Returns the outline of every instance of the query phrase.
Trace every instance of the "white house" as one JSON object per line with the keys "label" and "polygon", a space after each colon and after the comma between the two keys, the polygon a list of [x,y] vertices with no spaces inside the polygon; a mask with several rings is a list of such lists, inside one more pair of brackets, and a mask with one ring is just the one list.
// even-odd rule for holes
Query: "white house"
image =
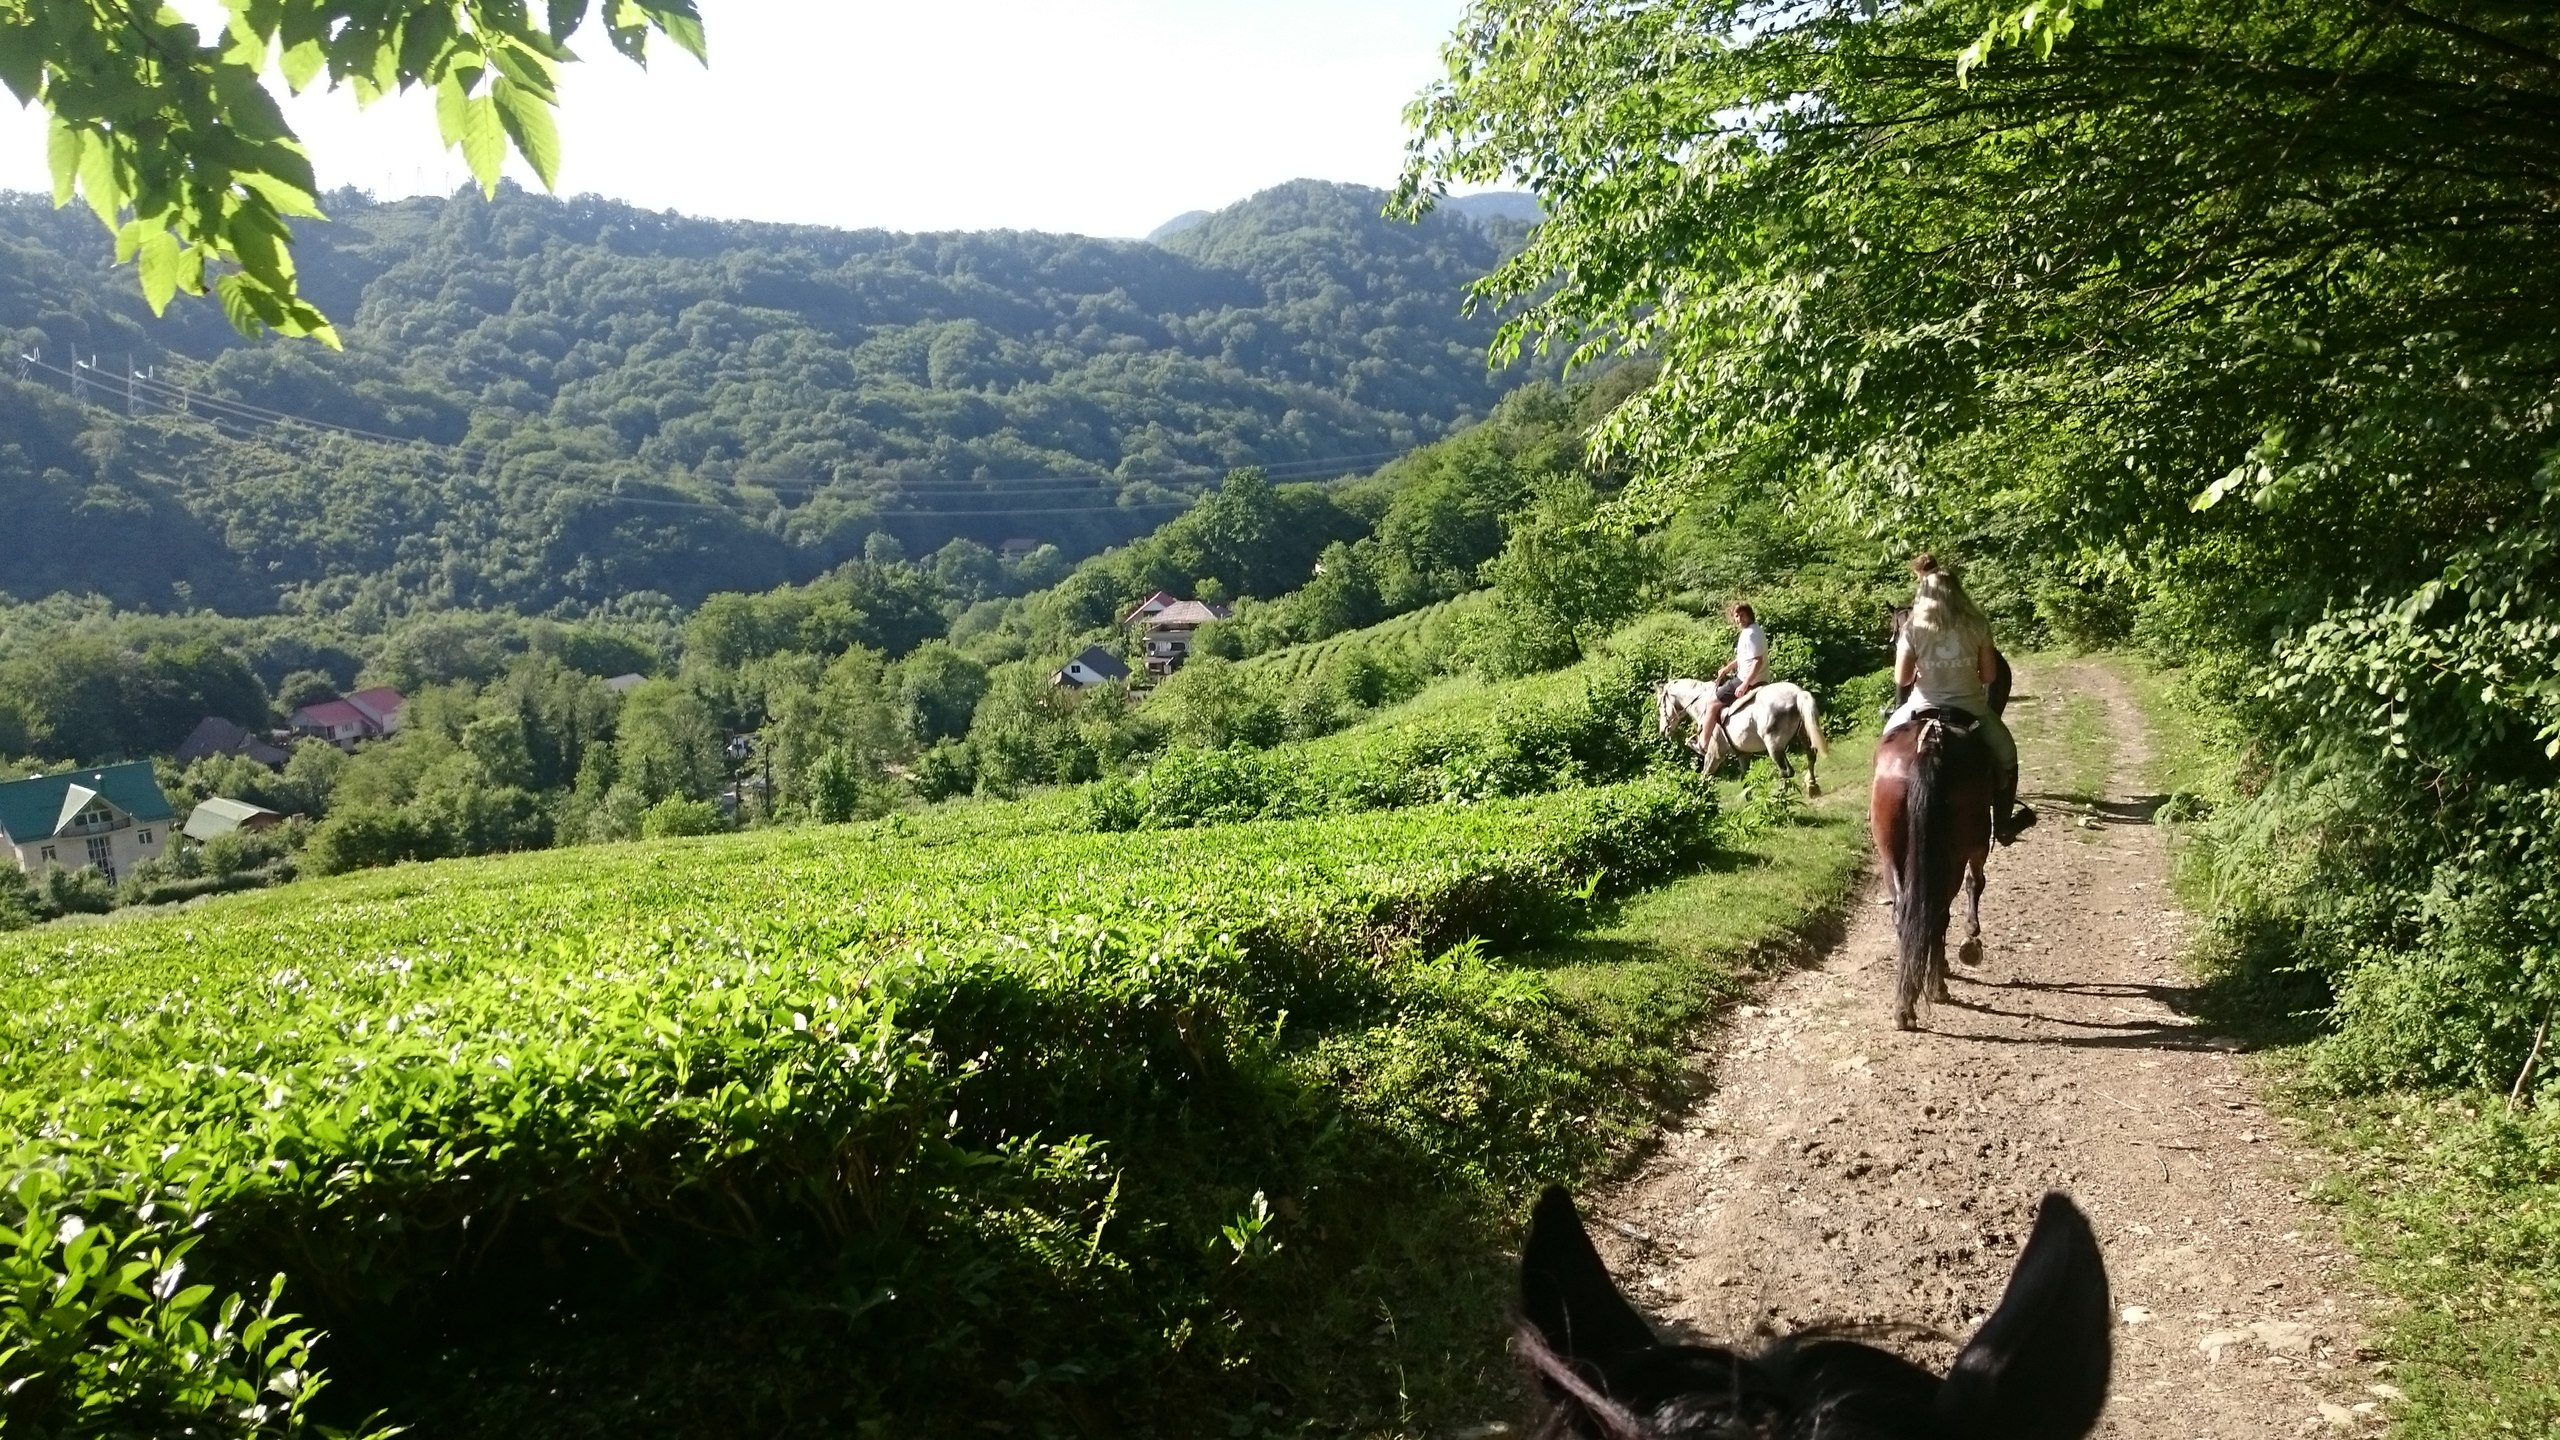
{"label": "white house", "polygon": [[1081,688],[1129,678],[1131,672],[1126,663],[1100,646],[1089,646],[1051,675],[1051,684]]}
{"label": "white house", "polygon": [[21,870],[38,875],[51,868],[70,870],[93,866],[111,882],[142,861],[159,857],[167,847],[173,812],[148,762],[130,762],[93,769],[0,783],[0,835]]}

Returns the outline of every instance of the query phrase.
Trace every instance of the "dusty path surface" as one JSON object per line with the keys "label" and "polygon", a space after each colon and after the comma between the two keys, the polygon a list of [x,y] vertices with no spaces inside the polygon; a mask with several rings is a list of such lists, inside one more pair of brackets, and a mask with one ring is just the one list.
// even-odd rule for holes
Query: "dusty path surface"
{"label": "dusty path surface", "polygon": [[[2391,1391],[2361,1348],[2360,1301],[2333,1225],[2300,1196],[2311,1167],[2257,1102],[2244,1059],[2181,1014],[2183,921],[2167,892],[2163,846],[2139,794],[2147,753],[2143,723],[2121,681],[2096,665],[2050,664],[2023,673],[2011,715],[2043,822],[1993,861],[1984,910],[1987,964],[1954,978],[1955,1005],[1935,1008],[1922,1034],[1892,1030],[1889,914],[1870,893],[1823,964],[1788,977],[1732,1024],[1709,1056],[1714,1087],[1624,1182],[1596,1197],[1596,1235],[1622,1282],[1672,1330],[1707,1339],[1780,1333],[1817,1320],[1896,1321],[1967,1334],[1996,1300],[2043,1191],[2065,1189],[2090,1213],[2104,1247],[2119,1315],[2115,1387],[2101,1436],[2239,1437],[2379,1431]],[[1954,1347],[1920,1344],[1915,1357],[1942,1364]]]}

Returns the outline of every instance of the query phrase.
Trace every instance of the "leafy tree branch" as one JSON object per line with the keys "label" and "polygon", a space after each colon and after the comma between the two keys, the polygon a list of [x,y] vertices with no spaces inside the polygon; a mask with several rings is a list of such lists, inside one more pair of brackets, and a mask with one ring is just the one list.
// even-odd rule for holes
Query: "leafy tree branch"
{"label": "leafy tree branch", "polygon": [[433,91],[444,143],[461,151],[484,191],[492,193],[510,147],[547,187],[555,183],[561,156],[555,121],[557,68],[578,58],[566,43],[594,14],[617,52],[644,64],[652,34],[700,60],[707,52],[694,0],[548,0],[539,14],[519,0],[230,0],[224,31],[209,37],[170,7],[123,0],[0,0],[0,81],[23,105],[40,106],[52,117],[47,148],[56,206],[80,197],[115,236],[119,263],[134,263],[142,293],[157,312],[179,293],[216,296],[228,320],[245,335],[268,330],[338,343],[329,321],[299,293],[290,221],[323,218],[311,162],[268,87],[271,76],[295,94],[321,83],[350,90],[361,105],[420,86]]}

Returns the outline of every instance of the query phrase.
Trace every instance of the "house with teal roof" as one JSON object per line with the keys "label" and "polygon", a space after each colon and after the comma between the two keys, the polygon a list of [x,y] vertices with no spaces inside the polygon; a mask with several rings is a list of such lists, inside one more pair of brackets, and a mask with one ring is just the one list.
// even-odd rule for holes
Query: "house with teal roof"
{"label": "house with teal roof", "polygon": [[0,783],[0,835],[21,869],[36,876],[53,867],[70,871],[93,866],[112,882],[142,861],[160,856],[167,847],[174,814],[148,762],[130,762]]}

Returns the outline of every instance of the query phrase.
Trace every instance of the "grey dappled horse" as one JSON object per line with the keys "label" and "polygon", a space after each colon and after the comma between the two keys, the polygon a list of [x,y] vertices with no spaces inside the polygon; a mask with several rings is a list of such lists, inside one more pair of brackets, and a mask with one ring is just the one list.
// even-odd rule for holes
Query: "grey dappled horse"
{"label": "grey dappled horse", "polygon": [[1709,734],[1703,722],[1716,688],[1713,682],[1677,677],[1656,687],[1658,727],[1663,738],[1678,740],[1683,729],[1692,731],[1689,746],[1700,757],[1701,774],[1712,774],[1728,760],[1754,754],[1768,754],[1783,778],[1795,778],[1789,753],[1801,747],[1806,754],[1806,795],[1819,797],[1818,760],[1827,755],[1827,743],[1819,724],[1818,705],[1806,690],[1787,682],[1766,683],[1727,708],[1721,723]]}

